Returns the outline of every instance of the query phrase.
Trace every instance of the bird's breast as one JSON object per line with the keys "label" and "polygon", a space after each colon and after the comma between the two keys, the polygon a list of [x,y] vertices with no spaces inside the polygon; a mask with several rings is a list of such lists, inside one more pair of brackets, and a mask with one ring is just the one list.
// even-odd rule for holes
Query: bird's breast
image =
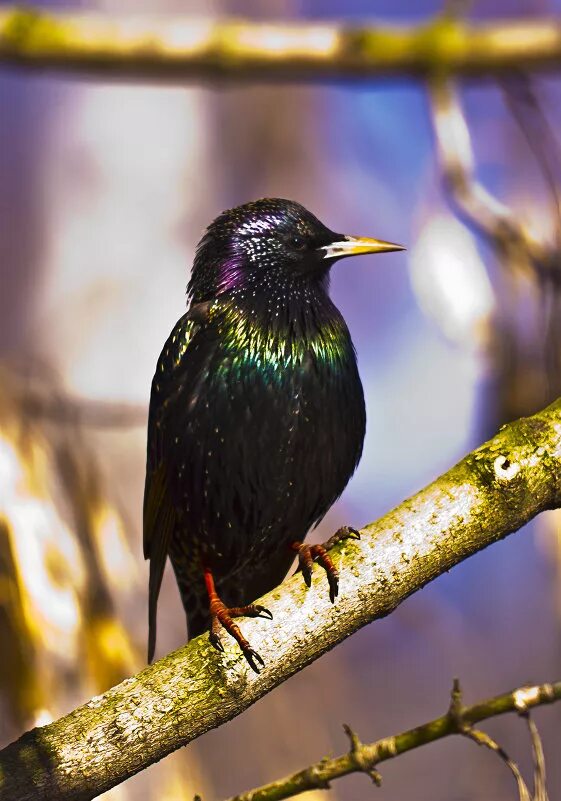
{"label": "bird's breast", "polygon": [[238,369],[246,370],[248,374],[261,371],[268,376],[276,375],[280,380],[297,372],[307,372],[314,366],[320,370],[329,371],[345,367],[349,360],[354,361],[354,353],[348,330],[343,319],[331,303],[328,314],[312,313],[306,309],[286,307],[259,314],[230,305],[220,311],[216,320],[216,327],[223,357]]}
{"label": "bird's breast", "polygon": [[232,315],[215,327],[198,380],[190,382],[191,391],[179,394],[174,402],[182,405],[183,412],[177,414],[176,438],[173,443],[177,496],[188,529],[195,524],[204,530],[205,547],[219,559],[238,565],[279,541],[302,538],[342,492],[361,455],[365,426],[364,400],[352,343],[342,318],[304,331],[302,324],[264,326],[251,318]]}

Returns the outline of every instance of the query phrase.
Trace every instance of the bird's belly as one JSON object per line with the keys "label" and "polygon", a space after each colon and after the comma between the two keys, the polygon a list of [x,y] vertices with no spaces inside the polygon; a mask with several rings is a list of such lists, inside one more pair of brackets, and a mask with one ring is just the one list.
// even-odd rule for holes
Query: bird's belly
{"label": "bird's belly", "polygon": [[330,374],[329,370],[283,370],[282,375],[269,376],[258,370],[248,371],[243,375],[214,371],[187,421],[178,446],[178,457],[183,452],[176,495],[181,514],[181,535],[183,548],[195,541],[205,560],[224,573],[239,570],[252,561],[265,559],[280,549],[287,548],[289,542],[304,537],[310,527],[321,518],[343,490],[360,457],[364,435],[364,403],[360,381],[354,365],[347,373]]}

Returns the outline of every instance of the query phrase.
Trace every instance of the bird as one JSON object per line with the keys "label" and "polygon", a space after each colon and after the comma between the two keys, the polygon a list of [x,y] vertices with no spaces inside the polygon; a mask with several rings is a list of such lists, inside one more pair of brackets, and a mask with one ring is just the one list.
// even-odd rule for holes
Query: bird
{"label": "bird", "polygon": [[305,536],[320,521],[345,488],[362,455],[366,424],[365,403],[354,346],[346,322],[329,295],[329,272],[335,261],[352,256],[403,250],[401,244],[334,233],[297,201],[265,197],[222,212],[208,227],[197,247],[187,291],[188,310],[176,323],[160,354],[151,388],[143,517],[144,557],[149,560],[148,662],[155,652],[157,605],[166,559],[171,561],[185,612],[189,639],[209,630],[210,643],[222,652],[222,628],[236,640],[251,668],[258,673],[264,663],[235,622],[238,617],[273,618],[269,610],[252,602],[282,582],[296,556],[306,585],[310,586],[314,561],[326,570],[332,603],[338,594],[339,578],[328,551],[339,540],[360,536],[354,527],[344,526],[322,545],[305,545]]}

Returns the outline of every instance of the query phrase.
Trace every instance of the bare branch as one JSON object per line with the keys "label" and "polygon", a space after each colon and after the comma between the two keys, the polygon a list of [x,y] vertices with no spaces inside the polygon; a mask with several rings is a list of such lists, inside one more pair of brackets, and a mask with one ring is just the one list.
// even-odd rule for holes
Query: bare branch
{"label": "bare branch", "polygon": [[[84,801],[102,793],[209,730],[230,720],[279,684],[368,623],[389,613],[405,598],[470,555],[515,531],[539,512],[561,505],[561,398],[541,413],[503,427],[496,437],[473,452],[435,482],[363,531],[361,541],[350,540],[336,547],[333,558],[342,576],[340,597],[332,606],[322,580],[315,572],[310,591],[297,574],[263,598],[263,604],[274,613],[274,621],[247,620],[242,623],[244,632],[267,664],[259,676],[252,672],[235,643],[224,639],[225,653],[217,653],[204,635],[52,724],[33,730],[0,752],[0,801],[32,801],[53,797],[60,801]],[[531,693],[518,698],[531,704]]]}
{"label": "bare branch", "polygon": [[[519,712],[519,699],[522,694],[531,700],[527,709],[561,700],[561,682],[530,687],[523,687],[469,707],[462,707],[459,685],[455,680],[450,708],[446,714],[422,725],[393,736],[368,744],[361,743],[357,735],[346,724],[344,728],[351,741],[351,747],[348,753],[332,759],[324,759],[290,776],[233,797],[227,801],[280,801],[311,790],[328,788],[331,781],[356,772],[364,772],[377,784],[381,784],[381,778],[375,766],[406,752],[454,734],[461,734],[500,754],[514,774],[518,786],[521,801],[530,801],[529,793],[517,767],[497,744],[484,732],[473,728],[474,724],[490,718],[510,712]],[[535,801],[547,801],[546,797],[535,795]],[[533,738],[541,742],[536,729]]]}
{"label": "bare branch", "polygon": [[[459,680],[455,678],[448,715],[455,726],[453,733],[459,734],[488,749],[497,755],[507,766],[515,779],[519,795],[519,801],[532,801],[528,790],[518,766],[498,743],[485,732],[474,727],[473,722],[466,718],[461,695]],[[539,697],[541,688],[531,688],[525,687],[514,691],[510,694],[514,709],[518,710],[518,693],[537,689]],[[544,685],[546,702],[553,700],[552,685]]]}
{"label": "bare branch", "polygon": [[452,202],[465,222],[483,236],[501,255],[511,270],[517,268],[522,272],[530,270],[545,283],[561,284],[561,272],[558,267],[559,254],[557,249],[535,239],[524,224],[515,217],[508,207],[490,193],[475,177],[474,158],[469,130],[454,82],[448,78],[436,75],[429,82],[430,104],[437,151],[445,186]]}
{"label": "bare branch", "polygon": [[9,398],[18,410],[18,414],[23,421],[34,420],[63,425],[76,425],[94,428],[132,428],[146,425],[148,408],[146,404],[123,401],[105,401],[69,394],[61,384],[59,377],[43,365],[36,363],[30,363],[28,356],[23,365],[4,361],[0,363],[0,381],[4,398]]}
{"label": "bare branch", "polygon": [[545,759],[541,737],[537,727],[530,715],[528,710],[523,715],[527,721],[531,739],[534,762],[534,801],[549,801],[546,785],[546,778]]}
{"label": "bare branch", "polygon": [[514,237],[534,249],[538,249],[538,243],[528,241],[521,227],[515,220],[509,209],[489,192],[475,177],[474,158],[469,130],[460,102],[457,89],[452,80],[438,77],[431,80],[429,84],[432,117],[438,156],[446,188],[464,219],[492,242],[501,241],[508,237]]}
{"label": "bare branch", "polygon": [[561,63],[561,23],[555,20],[501,22],[473,25],[451,15],[443,15],[427,25],[412,27],[369,26],[359,27],[341,23],[259,23],[248,20],[213,20],[188,17],[143,17],[123,18],[92,14],[52,13],[13,6],[0,10],[0,62],[32,68],[95,72],[112,77],[249,79],[254,80],[330,80],[342,77],[407,76],[423,77],[438,70],[479,76],[493,74],[514,68],[527,70],[557,68]]}
{"label": "bare branch", "polygon": [[21,402],[23,414],[28,414],[34,418],[57,424],[74,424],[94,428],[124,428],[145,427],[146,423],[148,410],[146,405],[127,402],[118,402],[94,400],[71,396],[61,393],[59,397],[47,398],[38,393],[22,393]]}
{"label": "bare branch", "polygon": [[[531,801],[528,790],[517,764],[513,761],[499,744],[485,732],[480,729],[474,727],[474,721],[469,720],[466,716],[466,711],[463,705],[459,680],[455,678],[451,695],[451,702],[448,712],[448,716],[453,727],[451,733],[459,734],[488,749],[499,756],[509,769],[515,779],[519,793],[519,801]],[[544,685],[546,702],[553,700],[552,685]],[[510,694],[510,699],[517,710],[517,694],[521,690],[517,690]],[[536,690],[536,688],[529,688],[523,687],[521,691]],[[542,688],[537,688],[539,697]]]}
{"label": "bare branch", "polygon": [[[534,408],[559,394],[559,324],[555,310],[561,284],[560,240],[551,244],[535,239],[526,223],[489,192],[476,177],[471,139],[455,82],[441,74],[432,78],[429,86],[435,141],[444,183],[452,204],[468,226],[484,237],[494,249],[503,268],[504,283],[501,304],[504,314],[505,304],[517,304],[519,295],[527,292],[527,278],[536,286],[541,307],[537,322],[543,333],[543,350],[539,357],[543,362],[541,374],[543,383],[534,382],[533,404],[528,395],[522,396],[519,389],[526,357],[520,345],[515,313],[496,318],[493,356],[499,373],[505,380],[502,394],[505,399],[504,415],[508,420],[529,407]],[[509,104],[532,147],[548,183],[557,211],[559,192],[557,187],[561,164],[557,144],[527,78],[519,77],[516,82],[510,77],[502,83],[509,88]]]}
{"label": "bare branch", "polygon": [[539,166],[552,200],[556,230],[556,249],[561,252],[561,192],[560,188],[561,172],[561,155],[558,143],[529,76],[520,72],[514,72],[510,75],[504,76],[501,83],[507,104]]}

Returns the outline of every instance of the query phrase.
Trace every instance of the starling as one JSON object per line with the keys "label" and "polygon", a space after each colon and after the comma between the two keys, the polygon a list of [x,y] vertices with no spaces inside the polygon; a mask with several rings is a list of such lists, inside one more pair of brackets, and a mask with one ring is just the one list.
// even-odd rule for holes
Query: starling
{"label": "starling", "polygon": [[243,616],[272,618],[268,610],[251,602],[283,581],[296,553],[305,582],[310,585],[312,564],[316,560],[327,572],[332,602],[337,594],[338,576],[327,550],[343,537],[358,535],[355,530],[345,526],[323,545],[303,545],[308,530],[319,522],[342,492],[360,460],[365,432],[365,405],[353,345],[346,323],[328,295],[329,271],[334,262],[347,256],[402,250],[401,245],[333,233],[299,203],[282,199],[263,199],[223,212],[208,228],[197,249],[187,293],[191,306],[176,324],[161,353],[152,384],[148,428],[147,468],[144,501],[144,556],[150,560],[148,661],[155,650],[157,602],[166,559],[170,556],[186,615],[189,638],[209,629],[211,643],[223,651],[219,634],[222,627],[234,637],[254,671],[263,661],[250,645],[233,619]]}

